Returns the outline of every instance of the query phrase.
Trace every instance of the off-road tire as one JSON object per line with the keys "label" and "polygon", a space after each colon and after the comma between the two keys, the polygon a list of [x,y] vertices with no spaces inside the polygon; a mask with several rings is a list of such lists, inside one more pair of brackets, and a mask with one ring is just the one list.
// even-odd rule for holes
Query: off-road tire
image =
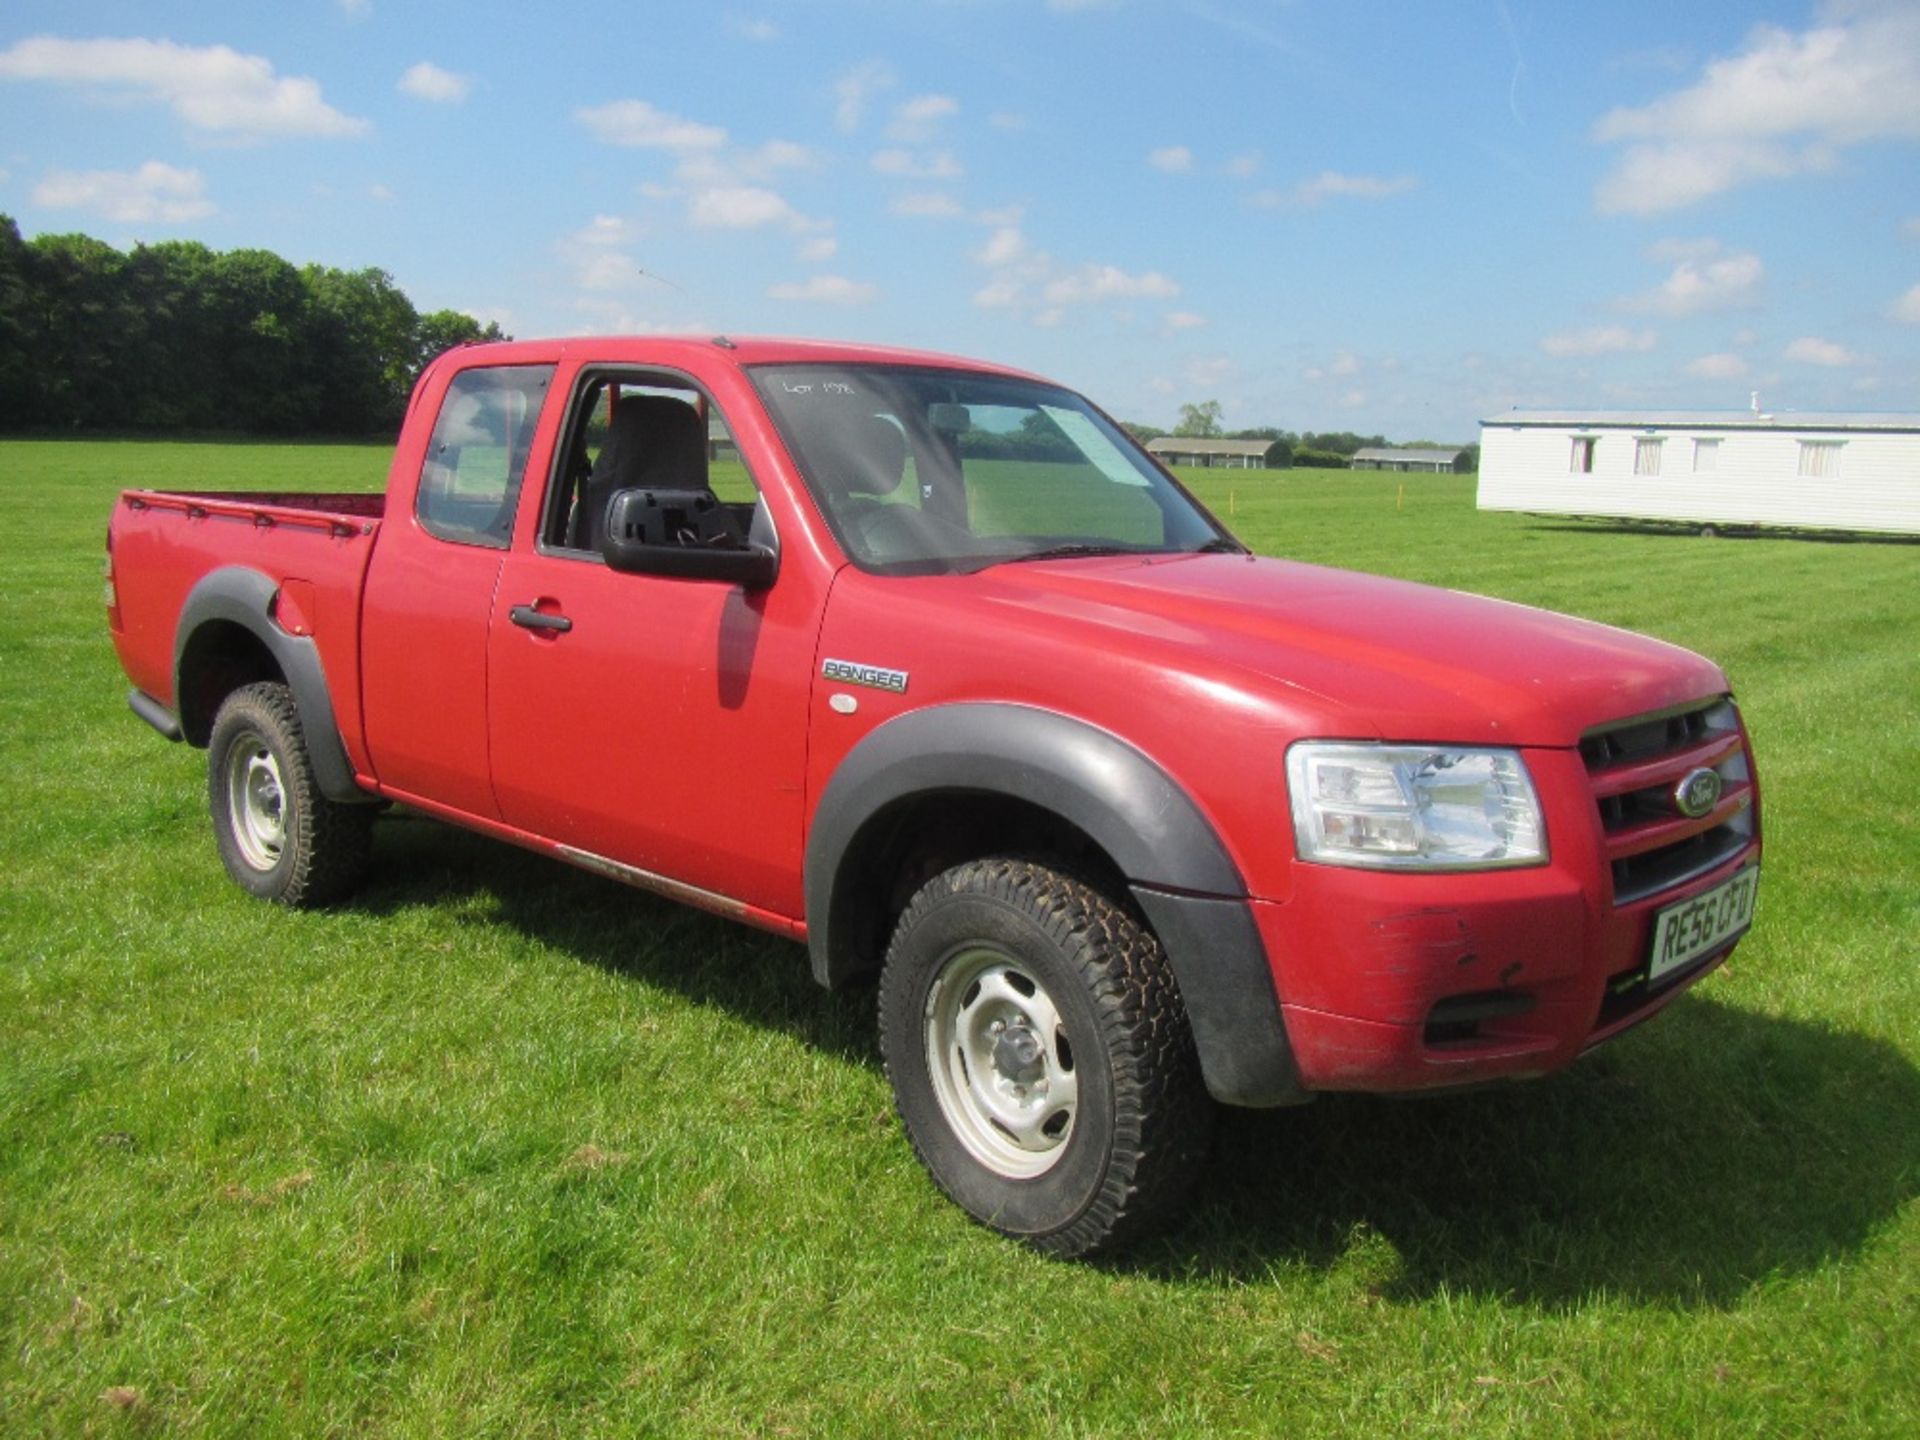
{"label": "off-road tire", "polygon": [[358,882],[369,858],[374,807],[327,800],[317,785],[298,710],[287,685],[261,681],[229,693],[217,712],[209,738],[208,805],[221,860],[236,883],[258,897],[297,908],[320,906],[344,895]]}
{"label": "off-road tire", "polygon": [[[1123,1248],[1165,1223],[1180,1210],[1211,1139],[1215,1106],[1205,1091],[1186,1013],[1164,955],[1151,931],[1097,889],[1034,862],[997,857],[966,863],[935,877],[915,894],[900,917],[884,961],[879,1000],[881,1046],[898,1113],[917,1156],[943,1191],[981,1223],[1051,1254],[1072,1257]],[[1073,1076],[1077,1100],[1056,1156],[1015,1154],[1010,1130],[1004,1158],[976,1123],[986,1110],[966,1089],[975,1074],[1004,1087],[1007,1077],[950,1054],[966,1026],[964,1016],[943,1032],[941,1016],[980,990],[968,980],[993,955],[994,973],[1032,982],[1067,1041],[1049,1060]],[[942,1000],[935,982],[945,975],[966,991]],[[945,1034],[947,1082],[935,1076]]]}

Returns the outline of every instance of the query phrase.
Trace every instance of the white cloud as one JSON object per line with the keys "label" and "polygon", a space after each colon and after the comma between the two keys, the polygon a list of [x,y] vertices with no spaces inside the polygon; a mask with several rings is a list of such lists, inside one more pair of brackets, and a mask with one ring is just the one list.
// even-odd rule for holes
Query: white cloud
{"label": "white cloud", "polygon": [[1549,335],[1541,340],[1540,348],[1548,354],[1558,356],[1591,356],[1652,350],[1657,342],[1656,332],[1649,330],[1634,331],[1624,326],[1614,325]]}
{"label": "white cloud", "polygon": [[965,214],[964,208],[950,195],[940,192],[911,192],[894,198],[889,207],[891,212],[898,215],[921,218],[956,218]]}
{"label": "white cloud", "polygon": [[771,224],[794,226],[804,224],[804,218],[778,193],[761,187],[745,186],[728,186],[705,190],[695,195],[689,209],[689,221],[699,228],[749,229]]}
{"label": "white cloud", "polygon": [[1205,317],[1191,311],[1177,310],[1168,313],[1163,319],[1163,325],[1166,332],[1171,333],[1203,327],[1208,323]]}
{"label": "white cloud", "polygon": [[1358,358],[1349,352],[1340,352],[1328,367],[1330,375],[1346,377],[1358,374],[1362,367]]}
{"label": "white cloud", "polygon": [[380,183],[375,183],[368,188],[368,196],[377,202],[388,203],[395,199],[395,192],[387,185]]}
{"label": "white cloud", "polygon": [[1663,263],[1672,263],[1713,258],[1721,253],[1723,248],[1719,240],[1709,237],[1668,237],[1655,242],[1646,249],[1647,259]]}
{"label": "white cloud", "polygon": [[820,156],[814,150],[794,142],[775,139],[751,150],[720,148],[682,152],[676,171],[677,178],[686,184],[706,187],[768,182],[782,171],[812,168],[820,163]]}
{"label": "white cloud", "polygon": [[1686,373],[1696,377],[1714,379],[1731,379],[1743,377],[1748,373],[1748,366],[1745,360],[1735,354],[1722,352],[1700,356],[1687,364]]}
{"label": "white cloud", "polygon": [[1012,112],[994,112],[988,116],[988,125],[997,130],[1008,132],[1019,132],[1028,128],[1029,121],[1025,115]]}
{"label": "white cloud", "polygon": [[839,243],[836,237],[829,235],[823,235],[809,239],[802,244],[799,254],[802,261],[808,263],[822,263],[833,258],[838,253]]}
{"label": "white cloud", "polygon": [[107,220],[122,223],[180,223],[212,215],[216,208],[205,196],[205,177],[198,171],[180,169],[152,160],[133,171],[50,172],[33,191],[33,203],[52,209],[85,209]]}
{"label": "white cloud", "polygon": [[575,272],[576,283],[585,290],[610,290],[623,288],[631,283],[639,274],[639,267],[631,255],[623,252],[605,249],[584,256],[578,263]]}
{"label": "white cloud", "polygon": [[959,109],[958,103],[947,95],[925,94],[911,98],[897,107],[887,131],[888,138],[909,143],[923,143],[931,138],[941,122],[957,113]]}
{"label": "white cloud", "polygon": [[571,239],[578,244],[595,247],[605,247],[630,244],[637,235],[636,227],[624,218],[602,214],[594,216],[587,226],[573,235]]}
{"label": "white cloud", "polygon": [[1056,305],[1036,312],[1032,315],[1030,322],[1033,327],[1045,329],[1059,328],[1065,318],[1065,311]]}
{"label": "white cloud", "polygon": [[429,62],[423,61],[412,66],[403,73],[398,85],[400,91],[416,98],[435,103],[456,104],[466,101],[471,91],[471,79],[446,70]]}
{"label": "white cloud", "polygon": [[894,148],[877,151],[871,158],[872,169],[882,174],[897,178],[932,180],[958,179],[964,173],[949,151],[924,152],[917,156],[909,150]]}
{"label": "white cloud", "polygon": [[859,127],[867,107],[877,95],[894,86],[897,81],[890,67],[879,61],[868,61],[841,76],[834,84],[836,127],[844,132],[852,132]]}
{"label": "white cloud", "polygon": [[1783,353],[1786,359],[1830,368],[1847,366],[1861,362],[1861,357],[1840,344],[1817,337],[1799,337],[1788,345]]}
{"label": "white cloud", "polygon": [[1134,275],[1111,265],[1088,264],[1046,285],[1042,296],[1049,305],[1060,305],[1082,303],[1115,298],[1172,298],[1181,292],[1178,284],[1156,270]]}
{"label": "white cloud", "polygon": [[974,305],[983,308],[999,308],[1013,306],[1021,300],[1024,288],[1016,279],[1002,276],[993,280],[975,292],[971,300]]}
{"label": "white cloud", "polygon": [[1909,240],[1920,240],[1920,216],[1915,216],[1904,221],[1902,228],[1903,235]]}
{"label": "white cloud", "polygon": [[1005,266],[1018,260],[1028,252],[1024,234],[1016,226],[1003,226],[994,230],[976,257],[982,264],[992,267]]}
{"label": "white cloud", "polygon": [[1146,159],[1149,165],[1166,173],[1182,173],[1192,170],[1193,156],[1191,149],[1184,145],[1171,145],[1156,148],[1148,152]]}
{"label": "white cloud", "polygon": [[716,150],[726,144],[727,133],[724,128],[694,122],[661,110],[645,101],[630,99],[575,110],[574,117],[604,143],[637,148],[656,148],[678,153]]}
{"label": "white cloud", "polygon": [[775,284],[767,291],[769,297],[777,300],[841,305],[868,304],[878,296],[878,288],[870,283],[858,282],[837,275],[816,275],[803,282]]}
{"label": "white cloud", "polygon": [[0,79],[37,80],[94,87],[112,94],[166,103],[183,122],[196,129],[236,139],[258,139],[283,136],[336,137],[363,135],[372,128],[367,120],[342,114],[323,100],[318,82],[305,77],[279,76],[270,61],[223,46],[194,47],[143,39],[65,39],[43,35],[20,41],[0,53]]}
{"label": "white cloud", "polygon": [[1222,384],[1235,376],[1237,367],[1231,358],[1224,356],[1196,357],[1188,361],[1184,368],[1187,381],[1193,388],[1202,389],[1211,388]]}
{"label": "white cloud", "polygon": [[1710,62],[1694,84],[1641,107],[1620,107],[1603,116],[1592,132],[1599,143],[1626,143],[1628,149],[1596,189],[1596,206],[1602,213],[1650,213],[1681,207],[1755,180],[1784,177],[1830,168],[1840,149],[1876,139],[1920,139],[1920,9],[1901,0],[1827,0],[1812,27],[1800,33],[1771,25],[1756,26],[1740,54]]}
{"label": "white cloud", "polygon": [[728,29],[737,36],[758,43],[768,43],[779,39],[781,33],[777,25],[765,19],[734,16],[729,16],[727,22]]}
{"label": "white cloud", "polygon": [[360,20],[369,16],[372,11],[371,0],[338,0],[339,7],[350,20]]}
{"label": "white cloud", "polygon": [[1760,257],[1750,253],[1708,256],[1699,247],[1714,242],[1689,242],[1698,258],[1681,259],[1661,286],[1628,302],[1632,307],[1674,316],[1682,316],[1752,304],[1766,272]]}
{"label": "white cloud", "polygon": [[1335,198],[1371,200],[1381,200],[1415,189],[1419,183],[1416,177],[1404,175],[1390,177],[1345,174],[1333,171],[1325,171],[1288,191],[1262,190],[1250,196],[1250,202],[1262,208],[1304,207],[1315,208]]}
{"label": "white cloud", "polygon": [[1234,156],[1227,162],[1226,170],[1229,175],[1238,178],[1249,178],[1258,172],[1262,163],[1262,155],[1257,151],[1251,151]]}
{"label": "white cloud", "polygon": [[1890,313],[1894,319],[1911,324],[1920,324],[1920,284],[1916,284],[1896,301]]}
{"label": "white cloud", "polygon": [[992,209],[985,209],[975,212],[971,218],[978,224],[991,227],[1006,226],[1018,226],[1024,217],[1024,207],[1016,204]]}

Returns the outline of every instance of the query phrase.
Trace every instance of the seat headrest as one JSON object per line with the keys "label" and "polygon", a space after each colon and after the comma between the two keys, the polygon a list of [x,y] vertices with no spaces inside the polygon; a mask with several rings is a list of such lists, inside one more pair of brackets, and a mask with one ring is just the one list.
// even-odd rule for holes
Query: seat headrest
{"label": "seat headrest", "polygon": [[908,451],[905,435],[897,424],[886,417],[874,415],[854,420],[833,435],[823,458],[835,467],[833,473],[825,477],[825,483],[851,495],[868,496],[889,495],[898,489],[904,474]]}
{"label": "seat headrest", "polygon": [[663,488],[707,488],[707,432],[695,407],[670,395],[632,394],[620,398],[610,419],[607,437],[593,468],[594,476],[612,478],[617,488],[652,486]]}

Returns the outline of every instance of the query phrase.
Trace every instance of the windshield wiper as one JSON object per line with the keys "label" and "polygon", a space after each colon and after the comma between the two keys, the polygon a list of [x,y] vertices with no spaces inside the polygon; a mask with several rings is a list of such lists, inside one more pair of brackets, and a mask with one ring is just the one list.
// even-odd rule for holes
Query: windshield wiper
{"label": "windshield wiper", "polygon": [[1075,542],[1057,545],[1004,557],[994,563],[1017,563],[1048,559],[1145,553],[1134,547],[1121,545],[1085,542]]}
{"label": "windshield wiper", "polygon": [[1223,537],[1217,537],[1206,542],[1190,552],[1195,554],[1216,553],[1244,554],[1249,553],[1243,544]]}

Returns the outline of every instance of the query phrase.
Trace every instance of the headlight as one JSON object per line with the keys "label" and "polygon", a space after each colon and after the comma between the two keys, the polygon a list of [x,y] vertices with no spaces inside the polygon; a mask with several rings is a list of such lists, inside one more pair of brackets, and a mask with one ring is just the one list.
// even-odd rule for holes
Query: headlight
{"label": "headlight", "polygon": [[1422,870],[1502,868],[1542,863],[1547,855],[1539,803],[1523,760],[1514,750],[1460,749],[1301,741],[1288,749],[1287,764],[1293,824],[1300,858],[1335,865]]}

